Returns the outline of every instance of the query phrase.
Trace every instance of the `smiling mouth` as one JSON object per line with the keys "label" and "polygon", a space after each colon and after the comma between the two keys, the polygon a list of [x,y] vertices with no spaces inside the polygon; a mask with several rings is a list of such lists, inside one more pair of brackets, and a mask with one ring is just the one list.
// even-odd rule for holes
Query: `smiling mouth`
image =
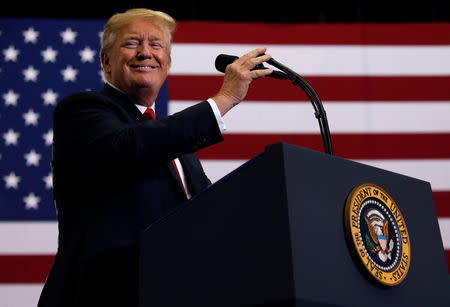
{"label": "smiling mouth", "polygon": [[157,68],[156,66],[146,65],[129,65],[133,68],[139,70],[152,70]]}

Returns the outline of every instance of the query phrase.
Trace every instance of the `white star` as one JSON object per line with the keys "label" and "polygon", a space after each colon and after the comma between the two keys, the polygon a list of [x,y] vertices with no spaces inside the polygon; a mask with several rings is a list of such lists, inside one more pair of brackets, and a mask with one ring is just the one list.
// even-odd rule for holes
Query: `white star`
{"label": "white star", "polygon": [[52,175],[50,172],[47,176],[43,177],[43,181],[45,182],[46,189],[51,189],[53,185],[52,176]]}
{"label": "white star", "polygon": [[38,209],[38,205],[40,201],[40,197],[36,196],[34,193],[30,193],[28,196],[23,198],[23,199],[25,203],[25,208],[28,209]]}
{"label": "white star", "polygon": [[71,65],[70,65],[65,68],[66,69],[61,70],[61,74],[63,75],[63,78],[65,82],[71,81],[74,82],[76,81],[76,77],[78,72],[78,70],[73,68]]}
{"label": "white star", "polygon": [[28,112],[23,114],[23,117],[25,121],[25,125],[27,126],[31,125],[36,126],[38,123],[39,113],[34,112],[34,110],[33,109],[29,109]]}
{"label": "white star", "polygon": [[16,62],[18,54],[21,52],[13,46],[11,44],[8,48],[3,50],[4,58],[4,59],[7,63],[9,61]]}
{"label": "white star", "polygon": [[37,77],[39,73],[39,70],[36,69],[31,65],[26,69],[21,72],[24,74],[24,81],[29,82],[27,81],[31,81],[36,82],[37,81]]}
{"label": "white star", "polygon": [[37,42],[37,39],[39,35],[39,32],[34,30],[33,26],[27,29],[29,30],[27,30],[22,32],[22,35],[23,33],[25,43],[29,43],[29,42],[33,43],[33,44]]}
{"label": "white star", "polygon": [[84,49],[79,52],[79,54],[81,57],[81,62],[85,63],[86,62],[90,62],[90,63],[94,62],[94,57],[96,53],[94,50],[87,46]]}
{"label": "white star", "polygon": [[60,32],[61,37],[64,44],[68,43],[73,44],[75,43],[75,39],[77,35],[77,32],[74,32],[71,28],[67,28],[64,32]]}
{"label": "white star", "polygon": [[44,100],[44,105],[55,105],[56,103],[57,97],[58,99],[59,94],[55,92],[51,89],[48,89],[47,91],[41,94],[41,96]]}
{"label": "white star", "polygon": [[41,154],[37,153],[33,148],[29,153],[25,154],[24,157],[26,160],[26,165],[29,166],[34,166],[38,167],[39,166],[39,162],[41,158]]}
{"label": "white star", "polygon": [[7,189],[11,188],[18,189],[18,185],[20,181],[20,177],[18,176],[13,172],[12,172],[7,176],[5,176],[3,177],[5,182],[5,188]]}
{"label": "white star", "polygon": [[52,145],[53,137],[53,131],[51,128],[47,133],[43,134],[43,139],[45,140],[45,144],[48,146]]}
{"label": "white star", "polygon": [[17,145],[19,136],[20,136],[20,133],[16,132],[12,129],[10,129],[5,133],[4,132],[3,137],[5,141],[5,145],[7,146],[12,145]]}
{"label": "white star", "polygon": [[56,57],[58,53],[58,51],[53,49],[51,46],[48,46],[45,50],[41,51],[41,56],[43,57],[43,61],[46,63],[48,62],[52,62],[52,63],[56,62]]}
{"label": "white star", "polygon": [[20,95],[16,93],[12,90],[11,89],[6,93],[2,95],[2,96],[5,102],[5,104],[6,106],[11,105],[15,106],[17,105],[17,101],[20,96]]}

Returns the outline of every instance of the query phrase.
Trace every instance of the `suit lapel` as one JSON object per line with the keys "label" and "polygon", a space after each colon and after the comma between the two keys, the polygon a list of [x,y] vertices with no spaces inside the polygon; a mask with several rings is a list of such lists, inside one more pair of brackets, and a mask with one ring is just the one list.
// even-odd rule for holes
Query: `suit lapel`
{"label": "suit lapel", "polygon": [[134,101],[126,95],[106,83],[104,87],[101,92],[103,94],[107,96],[122,107],[132,119],[136,122],[141,122],[146,121],[142,114],[139,110],[135,105]]}
{"label": "suit lapel", "polygon": [[[146,120],[133,101],[128,96],[117,90],[108,84],[106,84],[101,92],[112,99],[117,103],[121,105],[135,122],[142,122],[146,121]],[[170,174],[173,178],[177,184],[177,188],[185,195],[182,183],[171,160],[167,165]],[[188,163],[183,163],[181,158],[180,159],[187,182],[190,174],[189,169]]]}

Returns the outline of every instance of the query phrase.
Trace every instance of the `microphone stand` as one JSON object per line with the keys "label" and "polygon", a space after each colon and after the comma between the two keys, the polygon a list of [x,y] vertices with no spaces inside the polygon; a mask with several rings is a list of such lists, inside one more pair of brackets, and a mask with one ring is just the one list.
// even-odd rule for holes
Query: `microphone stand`
{"label": "microphone stand", "polygon": [[315,116],[318,120],[323,143],[324,149],[327,154],[333,155],[333,151],[331,137],[328,124],[326,113],[322,103],[319,97],[313,88],[298,74],[277,61],[272,58],[266,62],[284,72],[291,81],[293,85],[298,85],[305,93],[308,97],[312,104],[315,111]]}

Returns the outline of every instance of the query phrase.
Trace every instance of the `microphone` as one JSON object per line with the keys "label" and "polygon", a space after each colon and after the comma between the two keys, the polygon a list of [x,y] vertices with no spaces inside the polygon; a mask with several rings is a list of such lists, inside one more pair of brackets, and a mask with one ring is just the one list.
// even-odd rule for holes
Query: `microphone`
{"label": "microphone", "polygon": [[[222,54],[221,54],[216,57],[215,64],[215,68],[220,72],[225,73],[225,70],[227,66],[239,58],[237,56]],[[275,70],[269,75],[267,76],[278,79],[289,79],[289,77],[286,73],[279,71],[275,71]],[[262,63],[257,65],[253,68],[250,70],[263,69],[267,69]]]}
{"label": "microphone", "polygon": [[[282,79],[290,79],[293,85],[299,86],[304,92],[307,95],[313,106],[315,111],[315,115],[318,120],[325,152],[328,154],[333,155],[333,151],[332,142],[325,110],[319,97],[315,91],[304,78],[292,70],[272,58],[267,61],[267,63],[279,69],[281,71],[273,71],[269,76],[273,78]],[[235,61],[239,57],[230,55],[221,54],[216,57],[215,64],[216,69],[221,72],[224,73],[227,66]],[[250,70],[261,69],[268,69],[262,65],[264,64],[258,64]]]}

